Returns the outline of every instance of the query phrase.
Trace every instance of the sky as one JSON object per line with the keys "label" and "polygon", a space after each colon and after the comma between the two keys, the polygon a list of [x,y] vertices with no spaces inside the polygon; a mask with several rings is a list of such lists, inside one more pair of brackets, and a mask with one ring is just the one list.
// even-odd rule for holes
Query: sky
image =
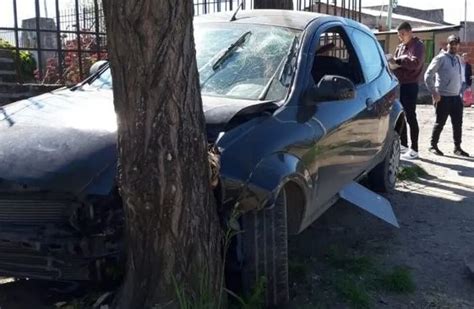
{"label": "sky", "polygon": [[[444,8],[444,16],[445,21],[450,23],[457,24],[464,20],[464,12],[465,0],[398,0],[398,5],[416,8],[419,9],[433,9]],[[474,21],[474,0],[467,0],[468,7],[467,12],[467,21]],[[362,0],[362,6],[381,5],[387,5],[389,0]]]}
{"label": "sky", "polygon": [[[416,8],[425,9],[443,8],[445,13],[445,21],[455,24],[458,24],[464,20],[464,0],[398,0],[398,5],[409,6]],[[13,27],[13,0],[0,0],[0,27]],[[34,0],[17,0],[18,12],[18,17],[20,25],[22,19],[34,17],[35,13]],[[41,15],[45,16],[43,3],[46,3],[49,17],[55,17],[55,0],[41,0]],[[379,5],[387,5],[389,0],[362,0],[362,6]],[[468,21],[474,21],[474,0],[467,0],[468,4]],[[73,7],[74,0],[59,0],[61,10]],[[87,0],[80,0],[81,3]]]}

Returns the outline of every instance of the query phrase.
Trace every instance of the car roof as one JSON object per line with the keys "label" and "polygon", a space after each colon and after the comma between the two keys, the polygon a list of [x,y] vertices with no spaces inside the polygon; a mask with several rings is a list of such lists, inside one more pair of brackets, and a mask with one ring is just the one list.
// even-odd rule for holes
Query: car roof
{"label": "car roof", "polygon": [[[309,23],[316,19],[324,17],[329,17],[329,15],[311,12],[284,10],[242,10],[237,13],[236,17],[237,19],[231,23],[253,24],[257,24],[275,26],[304,30]],[[224,12],[212,14],[202,15],[195,17],[195,22],[201,23],[212,22],[229,22],[234,12]]]}

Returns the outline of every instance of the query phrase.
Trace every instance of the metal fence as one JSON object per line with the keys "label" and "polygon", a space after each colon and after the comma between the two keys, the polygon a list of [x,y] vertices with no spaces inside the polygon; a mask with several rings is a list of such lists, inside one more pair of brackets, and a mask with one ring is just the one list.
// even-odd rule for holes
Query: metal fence
{"label": "metal fence", "polygon": [[[36,60],[37,68],[35,77],[38,82],[49,83],[58,82],[62,83],[69,82],[73,83],[85,77],[92,62],[107,57],[105,22],[100,0],[27,0],[34,3],[34,16],[19,21],[18,1],[26,0],[1,0],[11,2],[11,13],[14,19],[13,25],[4,26],[0,23],[0,38],[12,45],[5,47],[13,50],[18,60],[23,51],[31,52]],[[362,0],[294,0],[296,10],[313,11],[355,19],[360,21]],[[240,5],[245,9],[253,9],[254,0],[194,0],[194,15],[199,15],[225,11],[234,11]],[[17,65],[18,81],[23,82],[19,64]],[[47,10],[46,3],[54,2],[54,8]],[[65,3],[69,3],[69,7],[61,7]],[[48,11],[53,14],[49,18]]]}

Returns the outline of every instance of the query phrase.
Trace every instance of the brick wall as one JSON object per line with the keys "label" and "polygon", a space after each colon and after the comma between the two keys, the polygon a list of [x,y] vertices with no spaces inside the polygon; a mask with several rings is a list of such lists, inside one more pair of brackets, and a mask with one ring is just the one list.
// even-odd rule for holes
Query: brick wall
{"label": "brick wall", "polygon": [[467,43],[463,43],[461,44],[459,53],[461,54],[464,53],[468,53],[468,60],[470,64],[474,64],[474,42],[469,42]]}

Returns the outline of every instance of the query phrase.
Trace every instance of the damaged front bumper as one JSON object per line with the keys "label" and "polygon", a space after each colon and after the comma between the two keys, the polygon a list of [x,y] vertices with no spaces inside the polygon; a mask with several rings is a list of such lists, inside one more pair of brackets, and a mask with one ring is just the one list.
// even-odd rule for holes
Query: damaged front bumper
{"label": "damaged front bumper", "polygon": [[119,267],[122,253],[123,213],[118,195],[114,193],[106,197],[89,197],[84,201],[71,196],[34,193],[22,194],[16,194],[0,195],[0,275],[21,278],[28,278],[65,281],[100,280],[106,277],[110,277],[111,271],[115,264]]}

